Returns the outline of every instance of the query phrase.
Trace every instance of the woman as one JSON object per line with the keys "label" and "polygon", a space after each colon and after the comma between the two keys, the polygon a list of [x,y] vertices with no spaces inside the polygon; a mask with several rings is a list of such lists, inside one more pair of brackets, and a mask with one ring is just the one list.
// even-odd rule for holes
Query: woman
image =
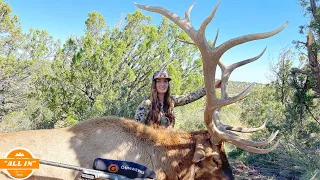
{"label": "woman", "polygon": [[[201,88],[189,94],[185,95],[175,96],[171,96],[170,91],[170,81],[171,79],[166,71],[160,69],[159,71],[155,72],[152,78],[151,93],[150,99],[144,100],[138,107],[136,111],[134,119],[139,122],[144,123],[150,125],[154,125],[158,126],[158,125],[166,127],[173,127],[175,122],[175,117],[173,111],[174,106],[182,106],[189,103],[193,102],[199,99],[205,95],[205,88]],[[216,84],[216,88],[220,88],[221,84],[220,79]]]}

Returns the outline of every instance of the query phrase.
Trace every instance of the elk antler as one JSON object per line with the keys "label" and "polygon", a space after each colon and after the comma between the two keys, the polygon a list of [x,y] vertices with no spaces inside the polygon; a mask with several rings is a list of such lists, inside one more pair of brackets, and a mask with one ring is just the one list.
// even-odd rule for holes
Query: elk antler
{"label": "elk antler", "polygon": [[[288,23],[288,21],[280,27],[272,31],[262,33],[250,34],[234,38],[227,41],[216,47],[216,41],[218,37],[218,31],[213,44],[210,46],[205,36],[205,31],[207,26],[213,18],[221,2],[218,2],[207,19],[203,21],[199,30],[195,30],[190,21],[190,12],[194,5],[193,3],[185,13],[185,17],[181,18],[176,14],[162,7],[141,5],[135,4],[138,8],[161,14],[169,19],[179,26],[183,30],[186,32],[193,42],[187,42],[196,45],[199,49],[201,54],[203,65],[204,78],[206,93],[206,105],[204,113],[204,120],[207,128],[212,137],[214,143],[219,144],[224,141],[231,143],[242,149],[253,153],[264,154],[269,152],[276,148],[278,142],[269,148],[263,149],[258,148],[269,144],[276,136],[278,132],[274,133],[266,140],[257,142],[240,137],[233,133],[231,131],[244,132],[242,133],[258,131],[264,128],[265,124],[257,128],[238,128],[222,124],[219,119],[219,109],[224,106],[234,103],[245,97],[254,86],[254,84],[252,84],[240,94],[234,97],[229,97],[226,93],[226,86],[231,73],[235,69],[246,64],[254,61],[261,57],[265,51],[265,49],[257,56],[253,58],[238,62],[229,66],[225,66],[220,60],[221,57],[225,52],[233,47],[250,41],[262,39],[270,37],[282,31]],[[221,91],[222,95],[221,98],[217,98],[215,88],[215,75],[217,66],[218,64],[222,71],[222,84]]]}

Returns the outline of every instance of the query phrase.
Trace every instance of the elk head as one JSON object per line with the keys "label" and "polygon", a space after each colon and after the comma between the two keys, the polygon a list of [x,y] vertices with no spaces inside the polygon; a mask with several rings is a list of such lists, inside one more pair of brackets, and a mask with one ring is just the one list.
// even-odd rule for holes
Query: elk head
{"label": "elk head", "polygon": [[[213,18],[220,4],[220,2],[216,5],[207,19],[205,19],[197,31],[190,22],[190,13],[194,5],[193,3],[187,10],[184,18],[179,17],[178,15],[162,7],[141,5],[134,3],[138,8],[158,13],[168,18],[180,27],[191,38],[192,42],[186,41],[185,42],[197,46],[201,54],[203,65],[204,80],[206,92],[206,105],[204,113],[204,118],[205,124],[211,136],[214,145],[219,146],[224,142],[228,142],[244,150],[252,153],[265,154],[277,148],[278,142],[268,148],[258,148],[263,147],[271,143],[276,136],[278,131],[274,133],[265,141],[256,141],[245,139],[232,132],[248,133],[262,130],[265,126],[265,122],[261,127],[253,128],[248,128],[234,127],[227,125],[221,123],[219,117],[219,109],[236,102],[244,98],[254,86],[254,84],[251,85],[241,93],[234,97],[229,97],[226,92],[227,83],[232,71],[239,67],[254,61],[261,57],[265,51],[265,49],[257,56],[246,60],[240,61],[229,66],[224,65],[220,60],[220,59],[225,52],[233,47],[250,41],[262,39],[270,37],[282,31],[288,23],[287,22],[277,29],[269,32],[250,34],[234,38],[227,41],[216,47],[216,41],[218,37],[218,31],[212,45],[209,44],[205,36],[205,31],[207,26]],[[221,69],[221,98],[217,97],[215,88],[216,70],[218,64]]]}

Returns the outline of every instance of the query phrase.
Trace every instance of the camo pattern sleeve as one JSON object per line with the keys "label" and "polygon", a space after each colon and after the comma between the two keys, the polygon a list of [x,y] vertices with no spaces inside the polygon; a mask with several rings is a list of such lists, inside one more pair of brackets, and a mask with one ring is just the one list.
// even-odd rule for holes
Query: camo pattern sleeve
{"label": "camo pattern sleeve", "polygon": [[201,98],[206,95],[206,92],[204,87],[199,89],[198,89],[195,91],[185,95],[176,95],[172,96],[174,103],[175,106],[182,106],[189,103],[193,102]]}
{"label": "camo pattern sleeve", "polygon": [[145,124],[149,113],[151,109],[151,102],[148,98],[148,100],[145,100],[141,102],[136,111],[134,118],[137,121]]}

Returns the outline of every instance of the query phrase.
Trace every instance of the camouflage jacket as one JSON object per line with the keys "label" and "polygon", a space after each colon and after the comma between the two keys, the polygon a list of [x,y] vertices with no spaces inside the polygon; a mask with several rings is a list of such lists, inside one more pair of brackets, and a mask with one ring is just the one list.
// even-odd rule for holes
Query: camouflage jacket
{"label": "camouflage jacket", "polygon": [[[170,97],[173,99],[173,107],[178,106],[182,106],[195,101],[206,95],[205,88],[201,88],[191,93],[184,95],[176,95]],[[144,123],[146,123],[147,118],[149,113],[151,109],[151,102],[149,99],[145,99],[147,100],[142,101],[138,107],[135,114],[134,119],[139,122]],[[161,125],[165,125],[165,122],[161,122],[160,121]]]}

